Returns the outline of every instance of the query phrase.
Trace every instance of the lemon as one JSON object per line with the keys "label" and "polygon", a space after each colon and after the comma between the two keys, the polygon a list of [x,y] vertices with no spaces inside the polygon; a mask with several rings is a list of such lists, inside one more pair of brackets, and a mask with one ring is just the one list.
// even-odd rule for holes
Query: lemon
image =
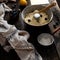
{"label": "lemon", "polygon": [[27,5],[27,1],[25,0],[21,0],[19,1],[20,5],[25,6]]}

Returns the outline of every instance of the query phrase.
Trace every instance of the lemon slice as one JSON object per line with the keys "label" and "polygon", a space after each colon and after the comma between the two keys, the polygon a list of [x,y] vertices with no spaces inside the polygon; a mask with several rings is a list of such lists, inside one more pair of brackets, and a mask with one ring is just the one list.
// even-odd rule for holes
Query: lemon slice
{"label": "lemon slice", "polygon": [[27,1],[25,0],[21,0],[19,1],[20,5],[25,6],[27,5]]}

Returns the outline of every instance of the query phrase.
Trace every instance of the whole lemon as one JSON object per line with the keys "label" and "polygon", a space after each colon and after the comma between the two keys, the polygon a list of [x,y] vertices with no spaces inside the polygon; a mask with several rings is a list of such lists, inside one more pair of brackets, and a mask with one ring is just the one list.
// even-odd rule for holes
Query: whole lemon
{"label": "whole lemon", "polygon": [[27,1],[25,0],[19,0],[20,5],[25,6],[27,5]]}

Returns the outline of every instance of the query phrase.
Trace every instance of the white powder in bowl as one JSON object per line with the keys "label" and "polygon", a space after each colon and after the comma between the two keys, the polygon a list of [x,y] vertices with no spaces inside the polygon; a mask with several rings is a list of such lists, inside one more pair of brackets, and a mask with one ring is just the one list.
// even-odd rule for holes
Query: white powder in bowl
{"label": "white powder in bowl", "polygon": [[46,46],[51,45],[54,41],[54,40],[53,36],[47,33],[42,33],[42,34],[37,37],[39,38],[37,38],[39,43],[42,45]]}

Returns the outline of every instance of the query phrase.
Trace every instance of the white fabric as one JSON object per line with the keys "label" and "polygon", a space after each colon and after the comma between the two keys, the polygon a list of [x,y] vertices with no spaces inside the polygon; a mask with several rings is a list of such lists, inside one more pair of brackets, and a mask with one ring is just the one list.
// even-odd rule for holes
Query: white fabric
{"label": "white fabric", "polygon": [[[32,44],[27,41],[29,37],[29,34],[25,31],[20,31],[18,30],[14,36],[9,40],[10,45],[14,48],[17,54],[20,58],[22,60],[42,60],[42,58],[35,50]],[[19,35],[17,34],[22,32],[26,32],[27,34],[20,36],[22,35]],[[38,56],[37,57],[37,55],[38,55]]]}
{"label": "white fabric", "polygon": [[[5,37],[4,41],[3,39],[0,40],[0,44],[3,45],[5,45],[6,40],[8,40],[8,41],[10,44],[15,50],[18,55],[21,59],[22,60],[41,60],[42,59],[40,55],[37,56],[35,53],[35,50],[33,46],[31,45],[33,44],[31,44],[27,41],[30,35],[29,34],[27,31],[19,30],[18,31],[14,25],[10,25],[7,23],[8,22],[4,20],[5,11],[10,11],[11,9],[3,3],[1,4],[0,5],[0,33],[2,33],[2,37]],[[4,46],[4,48],[7,52],[8,51],[10,50],[10,47],[8,46]],[[3,7],[3,5],[4,5],[4,6]],[[7,38],[8,39],[6,39],[6,38]],[[2,40],[2,41],[1,42],[1,40]],[[3,43],[3,42],[4,42],[5,43]],[[22,49],[22,50],[21,51],[21,49]]]}
{"label": "white fabric", "polygon": [[[11,25],[7,24],[7,21],[4,21],[4,20],[0,20],[0,32],[7,32],[10,29]],[[4,26],[4,27],[1,27],[1,25]],[[5,28],[4,28],[5,27]]]}
{"label": "white fabric", "polygon": [[47,0],[30,0],[32,6],[33,5],[44,4],[49,4],[49,1]]}
{"label": "white fabric", "polygon": [[[26,43],[29,43],[27,41],[29,37],[29,36],[28,32],[24,31],[21,31],[17,30],[17,31],[14,35],[9,41],[10,43],[13,47],[14,49],[15,47],[15,45],[18,44],[21,46],[20,42],[21,43],[22,43],[25,47]],[[24,35],[20,35],[18,34],[22,32],[23,32],[27,33]],[[24,44],[25,41],[25,45]]]}
{"label": "white fabric", "polygon": [[0,19],[4,20],[3,19],[5,14],[5,11],[11,11],[13,10],[9,8],[5,3],[1,3],[0,6]]}

